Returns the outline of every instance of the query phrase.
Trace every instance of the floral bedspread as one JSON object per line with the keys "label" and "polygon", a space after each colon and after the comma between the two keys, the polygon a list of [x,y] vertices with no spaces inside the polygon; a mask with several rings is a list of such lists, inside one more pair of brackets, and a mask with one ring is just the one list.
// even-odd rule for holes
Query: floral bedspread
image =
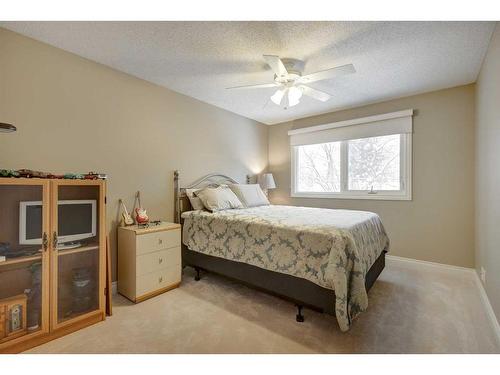
{"label": "floral bedspread", "polygon": [[183,213],[183,242],[189,249],[209,255],[246,263],[258,267],[306,279],[323,287],[335,290],[336,300],[331,302],[335,304],[336,315],[341,331],[347,331],[353,319],[369,305],[365,284],[366,273],[385,248],[388,251],[389,241],[379,216],[375,213],[359,211],[272,205],[243,209],[234,209],[212,213],[205,211],[191,211]]}

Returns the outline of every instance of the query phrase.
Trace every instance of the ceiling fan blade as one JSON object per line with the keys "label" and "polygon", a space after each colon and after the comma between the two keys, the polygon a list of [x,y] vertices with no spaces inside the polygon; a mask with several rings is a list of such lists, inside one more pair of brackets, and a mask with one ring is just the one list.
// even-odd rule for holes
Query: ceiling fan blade
{"label": "ceiling fan blade", "polygon": [[269,88],[279,86],[275,83],[269,83],[267,84],[248,85],[247,85],[231,87],[225,88],[228,90],[250,89]]}
{"label": "ceiling fan blade", "polygon": [[352,64],[349,64],[341,66],[313,73],[300,77],[298,80],[299,83],[309,83],[324,80],[331,79],[343,75],[355,73],[356,71]]}
{"label": "ceiling fan blade", "polygon": [[324,102],[328,101],[331,97],[330,94],[324,92],[304,85],[299,85],[301,86],[297,86],[303,91],[303,94],[320,101]]}
{"label": "ceiling fan blade", "polygon": [[273,71],[278,77],[282,77],[288,75],[288,72],[280,58],[278,56],[270,55],[263,55],[264,58]]}

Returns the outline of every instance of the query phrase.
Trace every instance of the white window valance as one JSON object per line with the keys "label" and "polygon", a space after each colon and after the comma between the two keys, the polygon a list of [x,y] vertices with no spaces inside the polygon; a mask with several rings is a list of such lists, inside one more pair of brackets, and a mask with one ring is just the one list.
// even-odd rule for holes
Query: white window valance
{"label": "white window valance", "polygon": [[413,109],[410,109],[401,111],[349,120],[298,129],[288,131],[291,146],[323,143],[380,136],[395,134],[405,134],[413,132],[412,119]]}

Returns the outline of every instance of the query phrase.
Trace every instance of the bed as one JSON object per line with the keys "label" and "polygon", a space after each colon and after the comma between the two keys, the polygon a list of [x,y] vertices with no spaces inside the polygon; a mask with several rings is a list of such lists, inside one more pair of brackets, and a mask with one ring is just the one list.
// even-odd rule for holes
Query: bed
{"label": "bed", "polygon": [[200,270],[214,272],[294,302],[298,306],[297,321],[304,321],[302,310],[304,306],[336,316],[340,329],[347,332],[353,320],[369,306],[367,293],[385,266],[385,254],[388,249],[389,241],[379,216],[371,212],[274,205],[212,212],[192,209],[184,190],[237,182],[232,177],[216,174],[207,175],[184,189],[179,187],[179,172],[174,176],[175,194],[175,219],[182,224],[183,241],[182,256],[183,265],[193,267],[196,271],[196,279],[199,280]]}

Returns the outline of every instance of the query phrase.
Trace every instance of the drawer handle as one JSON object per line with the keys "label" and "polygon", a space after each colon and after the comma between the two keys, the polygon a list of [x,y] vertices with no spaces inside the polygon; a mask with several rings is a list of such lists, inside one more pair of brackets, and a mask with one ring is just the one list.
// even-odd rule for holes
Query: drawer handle
{"label": "drawer handle", "polygon": [[158,242],[161,246],[162,243],[162,239],[159,239]]}
{"label": "drawer handle", "polygon": [[160,265],[163,261],[162,257],[161,259],[160,257],[158,261],[159,263]]}
{"label": "drawer handle", "polygon": [[161,277],[159,277],[159,282],[160,284],[163,280],[163,278]]}

